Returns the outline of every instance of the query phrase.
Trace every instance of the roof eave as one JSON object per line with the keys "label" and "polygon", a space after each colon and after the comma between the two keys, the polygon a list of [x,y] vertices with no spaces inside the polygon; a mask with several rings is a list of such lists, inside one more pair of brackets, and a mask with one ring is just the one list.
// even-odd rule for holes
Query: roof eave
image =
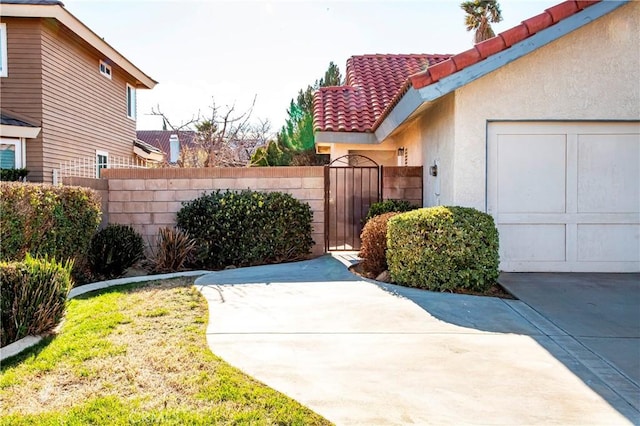
{"label": "roof eave", "polygon": [[8,125],[0,124],[0,136],[5,137],[21,138],[32,139],[37,137],[41,130],[41,127],[22,126]]}
{"label": "roof eave", "polygon": [[142,88],[151,89],[158,83],[147,75],[112,47],[62,6],[58,5],[11,4],[3,4],[2,9],[1,16],[5,17],[50,18],[58,20],[81,38],[100,52],[136,79],[136,88]]}
{"label": "roof eave", "polygon": [[505,50],[490,56],[483,60],[422,88],[418,89],[411,87],[399,101],[388,113],[375,130],[378,141],[382,142],[415,113],[418,108],[426,103],[432,102],[512,62],[609,13],[629,2],[628,0],[617,2],[604,1],[593,5],[529,37]]}
{"label": "roof eave", "polygon": [[324,143],[349,144],[374,144],[379,143],[374,133],[358,132],[344,132],[322,131],[317,131],[315,134],[315,141],[316,145]]}

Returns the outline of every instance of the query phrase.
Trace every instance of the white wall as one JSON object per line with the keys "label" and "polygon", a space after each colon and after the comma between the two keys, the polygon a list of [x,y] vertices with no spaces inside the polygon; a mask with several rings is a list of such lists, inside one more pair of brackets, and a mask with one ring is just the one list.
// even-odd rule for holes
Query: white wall
{"label": "white wall", "polygon": [[[456,204],[470,206],[485,210],[486,148],[487,120],[640,120],[640,2],[631,2],[609,14],[457,90],[455,96],[455,153],[454,200]],[[429,152],[429,144],[424,148]]]}

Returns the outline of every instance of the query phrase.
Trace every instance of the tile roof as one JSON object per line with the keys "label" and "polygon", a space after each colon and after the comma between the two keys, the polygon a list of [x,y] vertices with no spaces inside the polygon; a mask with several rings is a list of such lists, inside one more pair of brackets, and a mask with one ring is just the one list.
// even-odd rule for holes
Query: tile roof
{"label": "tile roof", "polygon": [[[467,51],[454,55],[379,55],[353,56],[347,63],[347,86],[322,88],[316,94],[314,100],[314,131],[365,132],[374,132],[410,88],[420,89],[509,48],[513,45],[577,13],[602,0],[584,1],[576,1],[568,0],[547,9],[542,13],[524,21],[520,24],[476,45]],[[425,57],[436,56],[427,68],[424,61],[419,69],[402,76],[402,72],[413,70],[410,66],[402,67],[396,63],[400,58]],[[369,64],[365,58],[376,58],[375,63]],[[351,66],[351,76],[349,61],[354,62],[361,66]],[[377,63],[390,63],[386,67]]]}
{"label": "tile roof", "polygon": [[196,133],[195,131],[177,131],[179,132],[168,130],[167,131],[161,130],[144,130],[136,132],[137,139],[146,143],[163,151],[168,159],[170,154],[170,146],[169,139],[172,134],[177,134],[181,147],[186,147],[193,148],[195,144],[194,140]]}
{"label": "tile roof", "polygon": [[323,87],[316,93],[314,99],[314,126],[316,130],[331,131],[344,131],[361,132],[370,131],[374,123],[410,75],[423,71],[427,66],[431,66],[450,57],[451,55],[412,54],[406,55],[391,55],[376,54],[350,57],[347,62],[346,86]]}

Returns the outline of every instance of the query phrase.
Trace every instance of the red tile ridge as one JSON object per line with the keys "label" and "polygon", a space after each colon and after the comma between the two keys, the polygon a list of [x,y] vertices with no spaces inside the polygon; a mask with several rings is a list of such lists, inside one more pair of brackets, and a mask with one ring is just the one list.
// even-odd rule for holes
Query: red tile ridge
{"label": "red tile ridge", "polygon": [[408,77],[407,81],[396,94],[376,121],[373,127],[374,131],[382,123],[404,95],[410,88],[419,89],[425,87],[461,70],[504,50],[523,40],[588,7],[602,0],[582,1],[568,0],[547,9],[542,13],[524,21],[520,24],[503,32],[492,38],[476,44],[473,48],[452,56],[448,59],[431,66],[425,70]]}
{"label": "red tile ridge", "polygon": [[473,48],[461,53],[454,55],[447,60],[438,63],[417,74],[409,77],[413,87],[419,89],[450,75],[504,50],[519,42],[592,5],[602,0],[580,1],[568,0],[547,9],[542,13],[524,21],[520,24],[505,31],[492,38],[476,44]]}

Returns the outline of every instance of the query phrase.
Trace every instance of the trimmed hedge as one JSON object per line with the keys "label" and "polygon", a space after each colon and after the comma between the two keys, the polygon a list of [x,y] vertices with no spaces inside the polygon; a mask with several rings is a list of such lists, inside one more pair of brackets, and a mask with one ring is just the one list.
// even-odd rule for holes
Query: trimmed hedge
{"label": "trimmed hedge", "polygon": [[391,212],[372,217],[365,225],[361,234],[361,249],[359,255],[362,260],[361,266],[365,272],[377,276],[388,268],[386,257],[387,245],[387,223],[389,219],[400,213],[397,212]]}
{"label": "trimmed hedge", "polygon": [[0,260],[22,260],[28,252],[35,257],[47,257],[62,260],[83,258],[86,254],[91,239],[100,224],[101,209],[99,196],[91,189],[69,186],[58,186],[28,183],[0,182],[0,256]]}
{"label": "trimmed hedge", "polygon": [[29,171],[25,168],[21,168],[17,169],[0,169],[0,181],[11,182],[20,181],[28,175]]}
{"label": "trimmed hedge", "polygon": [[48,331],[57,325],[63,316],[66,305],[66,299],[71,286],[71,277],[72,261],[59,263],[55,260],[34,259],[28,253],[24,260],[19,262],[0,262],[1,329],[0,336],[0,346],[5,346],[28,335],[37,335]]}
{"label": "trimmed hedge", "polygon": [[387,259],[392,280],[398,284],[438,291],[450,290],[461,288],[483,292],[490,288],[497,280],[499,272],[498,233],[492,217],[475,209],[455,206],[425,208],[397,215],[388,221],[388,240]]}
{"label": "trimmed hedge", "polygon": [[196,261],[199,267],[217,269],[232,265],[239,267],[299,260],[305,258],[310,252],[313,242],[311,235],[312,231],[312,214],[310,206],[297,200],[289,194],[277,192],[257,192],[246,190],[239,192],[223,192],[219,190],[186,203],[177,214],[177,226],[197,241]]}
{"label": "trimmed hedge", "polygon": [[389,199],[379,202],[373,203],[370,207],[365,218],[365,223],[375,216],[391,212],[405,212],[417,209],[418,207],[405,200]]}
{"label": "trimmed hedge", "polygon": [[118,224],[110,224],[105,228],[96,233],[91,240],[89,251],[88,260],[92,272],[109,279],[119,277],[123,275],[127,268],[131,267],[138,261],[144,258],[144,242],[142,236],[130,226]]}

